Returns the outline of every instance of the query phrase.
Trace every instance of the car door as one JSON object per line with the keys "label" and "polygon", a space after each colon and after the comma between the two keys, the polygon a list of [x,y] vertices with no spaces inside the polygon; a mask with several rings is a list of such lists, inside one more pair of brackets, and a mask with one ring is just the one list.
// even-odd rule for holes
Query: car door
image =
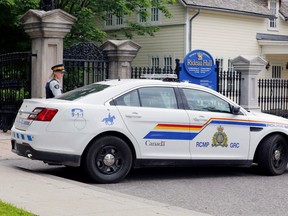
{"label": "car door", "polygon": [[133,90],[115,99],[114,102],[118,109],[128,130],[135,138],[140,146],[141,156],[144,159],[190,159],[191,157],[189,149],[189,119],[187,113],[184,109],[179,109],[178,106],[175,89],[171,87],[145,87]]}
{"label": "car door", "polygon": [[187,110],[190,120],[191,139],[190,144],[190,148],[192,159],[201,159],[216,160],[220,159],[227,160],[246,160],[248,157],[250,134],[250,127],[248,119],[244,114],[232,114],[231,108],[232,108],[230,103],[217,95],[207,91],[185,88],[187,89],[183,89],[183,94],[187,102]]}

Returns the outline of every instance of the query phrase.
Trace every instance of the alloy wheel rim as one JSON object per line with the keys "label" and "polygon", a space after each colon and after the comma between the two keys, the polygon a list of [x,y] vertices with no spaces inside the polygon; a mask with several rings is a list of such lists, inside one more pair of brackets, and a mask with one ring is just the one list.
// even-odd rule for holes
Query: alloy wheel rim
{"label": "alloy wheel rim", "polygon": [[284,150],[282,144],[278,144],[280,143],[276,144],[273,150],[272,157],[273,166],[277,169],[281,168],[282,164],[283,164]]}
{"label": "alloy wheel rim", "polygon": [[96,166],[99,171],[104,174],[109,175],[116,173],[121,169],[123,159],[121,154],[119,150],[116,148],[112,146],[104,146],[99,152],[96,157]]}

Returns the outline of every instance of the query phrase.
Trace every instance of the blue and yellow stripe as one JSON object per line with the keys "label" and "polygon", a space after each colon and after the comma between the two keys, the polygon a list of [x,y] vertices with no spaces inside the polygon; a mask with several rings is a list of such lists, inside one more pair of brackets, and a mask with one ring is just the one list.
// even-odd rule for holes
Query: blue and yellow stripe
{"label": "blue and yellow stripe", "polygon": [[144,135],[144,139],[158,139],[189,140],[193,140],[197,135],[201,133],[201,131],[209,125],[211,124],[222,125],[233,125],[237,126],[256,127],[281,127],[288,128],[288,124],[275,123],[271,122],[256,121],[244,120],[238,120],[226,118],[210,118],[206,123],[202,125],[178,124],[157,124],[145,137]]}

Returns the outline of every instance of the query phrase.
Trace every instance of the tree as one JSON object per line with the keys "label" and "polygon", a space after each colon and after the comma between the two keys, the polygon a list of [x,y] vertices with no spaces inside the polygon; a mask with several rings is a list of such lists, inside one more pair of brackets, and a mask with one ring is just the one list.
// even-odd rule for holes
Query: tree
{"label": "tree", "polygon": [[[106,16],[105,15],[107,11],[117,16],[129,16],[133,14],[140,15],[143,19],[147,19],[151,14],[146,10],[142,10],[142,8],[150,8],[153,6],[157,6],[167,18],[173,16],[167,9],[167,4],[172,4],[177,0],[54,0],[56,7],[63,10],[77,18],[76,22],[72,27],[71,32],[65,37],[64,42],[66,46],[74,44],[85,40],[89,40],[102,43],[106,36],[106,32],[102,31],[100,26],[96,26],[95,24],[97,20],[106,21]],[[0,45],[1,49],[0,53],[4,53],[16,51],[25,51],[29,50],[30,44],[30,38],[24,31],[21,24],[20,19],[29,9],[40,9],[40,0],[0,0],[0,32]],[[125,21],[125,27],[119,30],[128,38],[132,38],[136,34],[153,36],[152,35],[160,29],[158,27],[145,24],[140,24],[135,21]]]}
{"label": "tree", "polygon": [[0,0],[0,33],[1,31],[0,38],[0,53],[5,53],[17,51],[25,51],[29,50],[30,46],[30,41],[29,37],[23,30],[20,20],[21,16],[31,8],[37,8],[38,4],[39,4],[39,0]]}
{"label": "tree", "polygon": [[[103,42],[107,34],[98,27],[100,26],[95,26],[95,20],[105,21],[106,17],[105,15],[108,10],[110,14],[117,16],[129,16],[133,14],[140,15],[144,19],[149,19],[150,14],[147,10],[143,10],[143,8],[150,8],[156,5],[164,15],[164,16],[169,18],[173,16],[169,11],[166,6],[169,4],[175,3],[175,0],[55,0],[56,4],[56,7],[61,9],[76,17],[78,19],[72,28],[71,32],[66,36],[65,41],[66,44],[71,44],[82,41],[86,39],[98,42]],[[135,21],[124,20],[125,24],[125,27],[121,28],[120,32],[130,39],[136,34],[141,35],[148,35],[152,36],[160,29],[156,26],[153,26],[146,23],[141,24]]]}

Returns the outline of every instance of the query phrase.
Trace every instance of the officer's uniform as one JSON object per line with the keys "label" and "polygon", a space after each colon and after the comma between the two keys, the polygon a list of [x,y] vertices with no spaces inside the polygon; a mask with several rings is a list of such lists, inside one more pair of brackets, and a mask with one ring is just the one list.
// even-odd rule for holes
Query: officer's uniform
{"label": "officer's uniform", "polygon": [[[61,95],[63,92],[62,87],[60,83],[60,80],[53,78],[50,78],[46,84],[45,88],[46,92],[46,98],[52,98]],[[58,71],[63,73],[65,72],[63,64],[59,64],[57,65],[56,65],[51,68],[53,71],[54,72]]]}

